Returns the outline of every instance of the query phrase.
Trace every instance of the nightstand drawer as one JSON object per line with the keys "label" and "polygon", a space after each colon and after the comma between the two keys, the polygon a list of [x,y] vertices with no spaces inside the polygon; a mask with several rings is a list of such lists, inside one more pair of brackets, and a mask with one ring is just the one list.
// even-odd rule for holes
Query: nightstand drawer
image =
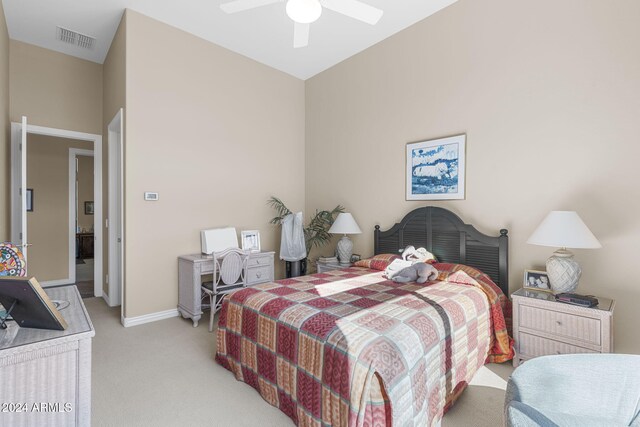
{"label": "nightstand drawer", "polygon": [[247,285],[249,285],[267,282],[272,280],[272,266],[268,265],[261,267],[256,267],[248,268],[246,272],[247,275],[246,278]]}
{"label": "nightstand drawer", "polygon": [[547,309],[520,304],[519,307],[519,324],[520,328],[525,328],[531,331],[537,331],[551,334],[560,338],[572,338],[592,345],[601,346],[601,323],[600,319],[565,313]]}
{"label": "nightstand drawer", "polygon": [[250,268],[250,267],[261,266],[269,266],[273,263],[273,259],[272,255],[268,254],[267,255],[261,254],[252,254],[249,258],[247,266]]}
{"label": "nightstand drawer", "polygon": [[598,352],[584,348],[549,339],[536,336],[520,332],[518,339],[518,349],[519,355],[528,358],[546,355],[583,353],[598,353]]}

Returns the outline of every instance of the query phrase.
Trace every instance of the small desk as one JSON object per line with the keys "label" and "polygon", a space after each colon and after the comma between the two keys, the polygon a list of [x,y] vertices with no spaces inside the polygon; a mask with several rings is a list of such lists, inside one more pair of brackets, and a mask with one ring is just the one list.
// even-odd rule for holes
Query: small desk
{"label": "small desk", "polygon": [[[13,321],[7,322],[7,330],[0,330],[0,394],[0,403],[24,405],[18,409],[14,406],[12,411],[0,413],[0,427],[25,426],[91,426],[91,340],[96,333],[75,285],[44,289],[51,300],[69,301],[70,305],[59,312],[69,325],[64,331],[21,328]],[[38,406],[47,404],[53,405],[37,412]]]}
{"label": "small desk", "polygon": [[[213,274],[213,257],[201,254],[182,255],[178,259],[179,287],[179,298],[178,311],[183,317],[192,319],[194,327],[197,327],[202,314],[202,293],[201,289],[202,281],[202,275]],[[245,274],[247,286],[251,286],[262,283],[270,282],[274,280],[274,256],[275,252],[260,252],[258,253],[251,253],[248,260]]]}

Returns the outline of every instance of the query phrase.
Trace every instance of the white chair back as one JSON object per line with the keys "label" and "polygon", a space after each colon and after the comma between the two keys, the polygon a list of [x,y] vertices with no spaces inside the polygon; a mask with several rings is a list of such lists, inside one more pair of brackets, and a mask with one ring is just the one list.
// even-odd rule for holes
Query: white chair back
{"label": "white chair back", "polygon": [[233,284],[238,282],[242,278],[243,268],[243,259],[238,253],[234,251],[235,252],[229,252],[222,260],[220,271],[220,277],[223,282],[227,284]]}
{"label": "white chair back", "polygon": [[241,286],[245,286],[245,272],[250,254],[250,251],[245,251],[235,248],[230,248],[223,251],[213,253],[214,262],[213,281],[213,289],[214,293],[220,293],[229,288],[235,288]]}

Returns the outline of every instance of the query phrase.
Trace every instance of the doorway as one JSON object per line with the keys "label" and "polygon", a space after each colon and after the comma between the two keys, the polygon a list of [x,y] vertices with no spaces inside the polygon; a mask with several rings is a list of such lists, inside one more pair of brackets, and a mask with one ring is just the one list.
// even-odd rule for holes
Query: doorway
{"label": "doorway", "polygon": [[108,215],[107,225],[108,229],[108,258],[107,293],[103,296],[109,306],[121,306],[121,320],[124,325],[124,238],[123,167],[123,109],[119,109],[108,127]]}
{"label": "doorway", "polygon": [[[28,125],[26,117],[22,117],[22,123],[11,123],[11,207],[12,241],[23,248],[27,264],[27,274],[36,276],[44,287],[58,285],[76,283],[76,234],[75,215],[69,215],[75,208],[75,203],[69,195],[69,181],[65,180],[65,189],[64,196],[57,196],[46,187],[36,188],[30,187],[27,178],[29,170],[29,137],[33,138],[54,137],[47,145],[49,149],[64,141],[78,143],[83,140],[93,152],[94,183],[93,184],[94,212],[92,225],[94,230],[102,230],[102,137],[98,135],[32,125]],[[102,296],[102,232],[94,235],[93,291],[95,296]],[[66,219],[61,227],[46,222],[53,218],[54,213],[48,213],[44,209],[46,203],[59,202],[61,197],[69,201],[62,210]],[[51,254],[60,252],[66,255],[65,261],[54,263],[42,264],[43,260],[49,263]],[[36,227],[41,227],[42,237],[39,242],[31,242],[30,223],[36,232]],[[50,164],[45,163],[40,166],[30,166],[38,173],[45,174],[53,169]],[[45,220],[36,226],[31,220],[39,211]],[[61,169],[66,176],[68,154],[63,154],[64,162]],[[52,253],[44,248],[52,244],[56,246]],[[61,230],[66,235],[60,236],[54,233]],[[51,273],[58,268],[62,270],[54,275]],[[62,272],[66,265],[67,274]]]}
{"label": "doorway", "polygon": [[93,150],[70,148],[69,153],[69,222],[73,221],[73,226],[75,230],[75,252],[73,256],[75,260],[75,283],[82,298],[94,297],[94,254],[95,250],[94,246],[95,238],[93,219],[95,209],[93,188],[94,188]]}

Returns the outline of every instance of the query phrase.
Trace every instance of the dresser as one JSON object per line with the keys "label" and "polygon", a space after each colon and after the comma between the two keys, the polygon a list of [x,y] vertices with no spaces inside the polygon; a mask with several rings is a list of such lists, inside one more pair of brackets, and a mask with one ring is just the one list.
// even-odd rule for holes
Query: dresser
{"label": "dresser", "polygon": [[69,306],[58,310],[69,326],[63,331],[21,328],[13,321],[7,322],[7,329],[0,331],[0,414],[0,427],[43,426],[53,427],[60,426],[91,426],[91,353],[92,337],[96,334],[78,291],[75,285],[44,289],[52,301],[69,301]]}
{"label": "dresser", "polygon": [[[212,256],[201,254],[182,255],[178,259],[179,291],[179,298],[178,311],[185,318],[191,319],[194,327],[197,327],[202,314],[202,276],[211,275],[213,272],[213,260]],[[274,258],[275,252],[263,252],[251,253],[247,263],[247,267],[245,272],[246,286],[253,286],[262,283],[274,281]]]}
{"label": "dresser", "polygon": [[86,232],[84,233],[76,233],[76,257],[81,259],[90,258],[94,257],[94,232]]}
{"label": "dresser", "polygon": [[613,316],[615,301],[604,297],[598,297],[599,303],[598,307],[588,308],[557,302],[552,293],[525,289],[521,289],[512,294],[513,306],[513,335],[515,342],[516,355],[513,360],[514,368],[526,360],[537,356],[557,354],[586,353],[609,353],[613,351]]}

